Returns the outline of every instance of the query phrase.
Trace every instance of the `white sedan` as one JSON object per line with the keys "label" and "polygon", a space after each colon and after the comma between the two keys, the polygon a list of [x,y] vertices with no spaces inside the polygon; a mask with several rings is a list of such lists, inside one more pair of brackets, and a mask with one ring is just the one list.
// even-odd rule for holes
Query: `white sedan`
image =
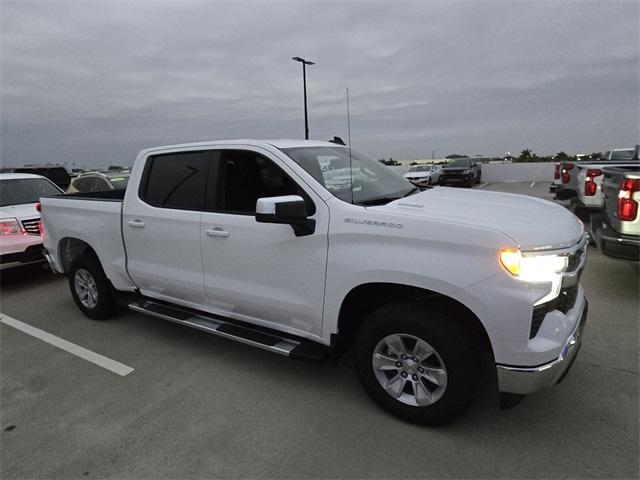
{"label": "white sedan", "polygon": [[416,185],[429,185],[438,184],[440,178],[441,168],[442,167],[430,164],[428,165],[420,165],[412,166],[408,172],[404,176],[407,180]]}
{"label": "white sedan", "polygon": [[39,175],[14,173],[0,173],[0,270],[45,261],[42,251],[42,238],[40,226],[40,213],[35,207],[41,196],[64,194],[61,190],[49,180]]}

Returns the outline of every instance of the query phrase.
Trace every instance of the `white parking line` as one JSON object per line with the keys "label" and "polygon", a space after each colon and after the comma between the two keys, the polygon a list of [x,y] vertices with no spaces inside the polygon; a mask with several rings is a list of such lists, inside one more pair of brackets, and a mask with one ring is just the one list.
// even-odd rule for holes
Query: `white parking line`
{"label": "white parking line", "polygon": [[531,188],[534,187],[536,182],[535,181],[531,183],[529,187]]}
{"label": "white parking line", "polygon": [[86,360],[108,370],[121,376],[125,376],[135,370],[126,365],[91,351],[85,348],[48,333],[4,314],[0,314],[0,322],[14,328],[63,350]]}
{"label": "white parking line", "polygon": [[479,188],[480,189],[488,185],[490,183],[483,183],[477,187]]}

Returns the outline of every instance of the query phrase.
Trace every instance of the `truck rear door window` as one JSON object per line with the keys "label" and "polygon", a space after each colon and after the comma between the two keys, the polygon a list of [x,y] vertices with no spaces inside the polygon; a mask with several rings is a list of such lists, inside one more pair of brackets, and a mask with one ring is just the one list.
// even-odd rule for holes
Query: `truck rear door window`
{"label": "truck rear door window", "polygon": [[210,152],[206,151],[182,152],[154,156],[149,158],[141,187],[140,197],[149,204],[159,207],[176,209],[197,210],[204,210],[207,180],[210,161]]}

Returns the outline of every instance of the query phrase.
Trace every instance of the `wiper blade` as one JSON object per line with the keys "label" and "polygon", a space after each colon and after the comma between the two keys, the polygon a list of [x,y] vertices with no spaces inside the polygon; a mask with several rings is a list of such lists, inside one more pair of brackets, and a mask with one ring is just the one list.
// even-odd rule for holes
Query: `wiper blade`
{"label": "wiper blade", "polygon": [[358,205],[364,206],[383,205],[396,200],[403,197],[378,197],[380,198],[375,198],[367,200],[360,202],[358,202]]}
{"label": "wiper blade", "polygon": [[414,187],[404,195],[391,197],[381,197],[369,199],[358,203],[358,205],[364,206],[381,205],[389,203],[393,201],[401,199],[421,191],[418,187]]}

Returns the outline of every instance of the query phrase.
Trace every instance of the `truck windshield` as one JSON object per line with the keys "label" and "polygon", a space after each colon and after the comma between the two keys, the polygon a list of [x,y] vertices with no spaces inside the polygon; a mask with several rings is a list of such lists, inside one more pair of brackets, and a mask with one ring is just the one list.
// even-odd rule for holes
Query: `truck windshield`
{"label": "truck windshield", "polygon": [[351,150],[351,163],[348,148],[339,146],[322,146],[318,147],[301,147],[281,149],[301,167],[338,198],[346,202],[361,205],[383,204],[405,196],[416,189],[412,184],[398,173],[367,155]]}
{"label": "truck windshield", "polygon": [[27,178],[23,179],[7,179],[0,181],[0,207],[14,205],[35,203],[39,201],[40,197],[44,196],[61,194],[61,191],[56,188],[52,183],[45,179],[37,178]]}

